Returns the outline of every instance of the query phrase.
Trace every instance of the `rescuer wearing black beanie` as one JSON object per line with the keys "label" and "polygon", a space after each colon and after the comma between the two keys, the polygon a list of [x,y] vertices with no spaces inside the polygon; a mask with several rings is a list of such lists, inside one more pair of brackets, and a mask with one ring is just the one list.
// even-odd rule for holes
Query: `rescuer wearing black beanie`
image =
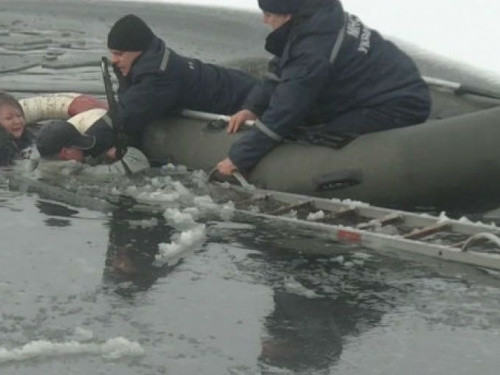
{"label": "rescuer wearing black beanie", "polygon": [[140,147],[142,143],[143,132],[148,124],[171,114],[179,113],[183,109],[188,109],[230,115],[240,110],[244,101],[257,82],[255,77],[242,71],[205,63],[197,59],[180,55],[166,45],[164,41],[154,33],[145,21],[133,14],[128,14],[117,20],[108,33],[107,46],[109,48],[110,58],[119,86],[117,92],[118,99],[112,118],[121,124],[129,145]]}
{"label": "rescuer wearing black beanie", "polygon": [[260,7],[262,11],[274,14],[293,14],[297,13],[304,2],[304,0],[259,0],[258,2]]}
{"label": "rescuer wearing black beanie", "polygon": [[155,36],[154,34],[147,24],[141,19],[133,14],[129,14],[119,19],[113,26],[109,32],[108,37],[107,45],[109,49],[124,51],[143,51],[147,50]]}

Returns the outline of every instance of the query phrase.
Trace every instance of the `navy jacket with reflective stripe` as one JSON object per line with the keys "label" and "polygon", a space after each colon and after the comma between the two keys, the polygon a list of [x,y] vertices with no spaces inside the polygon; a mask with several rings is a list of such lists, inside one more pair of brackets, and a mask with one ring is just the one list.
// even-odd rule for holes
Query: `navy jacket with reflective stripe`
{"label": "navy jacket with reflective stripe", "polygon": [[[252,90],[244,106],[259,116],[261,123],[278,137],[286,137],[299,125],[306,123],[325,123],[342,114],[358,108],[375,107],[396,99],[402,104],[397,110],[405,117],[414,119],[414,123],[423,122],[428,117],[430,109],[430,98],[429,91],[413,61],[408,56],[392,43],[383,39],[379,33],[366,27],[356,16],[348,14],[344,39],[334,63],[330,64],[330,54],[344,23],[345,14],[341,4],[335,0],[311,0],[306,3],[310,8],[304,9],[293,19],[268,36],[266,48],[276,56],[269,65],[271,78],[266,78]],[[231,147],[229,157],[240,170],[253,168],[262,157],[276,145],[276,137],[272,137],[255,127]]]}
{"label": "navy jacket with reflective stripe", "polygon": [[115,67],[115,72],[119,81],[118,99],[119,97],[118,114],[126,133],[135,140],[139,140],[145,126],[154,120],[179,111],[184,108],[223,114],[232,114],[240,110],[246,97],[257,81],[253,76],[240,71],[201,62],[200,60],[184,57],[167,48],[161,39],[155,38],[150,47],[135,61],[129,74],[125,77]]}

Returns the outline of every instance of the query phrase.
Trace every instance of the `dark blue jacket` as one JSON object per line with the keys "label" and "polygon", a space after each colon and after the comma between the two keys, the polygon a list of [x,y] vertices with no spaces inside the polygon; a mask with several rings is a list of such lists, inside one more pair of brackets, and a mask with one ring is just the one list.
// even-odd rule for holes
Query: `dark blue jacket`
{"label": "dark blue jacket", "polygon": [[[394,106],[404,117],[412,119],[412,124],[425,121],[430,111],[430,97],[428,88],[422,79],[414,62],[391,42],[384,40],[378,32],[368,28],[355,16],[344,12],[341,4],[336,0],[309,0],[297,15],[284,25],[271,33],[267,38],[266,49],[276,56],[269,65],[269,74],[250,94],[244,106],[259,116],[256,126],[232,146],[228,156],[240,170],[252,169],[260,159],[298,126],[307,123],[325,123],[340,115],[359,108],[374,108],[388,102],[402,103]],[[346,27],[345,35],[336,58],[332,64],[330,60],[333,48],[344,23]]]}
{"label": "dark blue jacket", "polygon": [[39,126],[30,125],[30,129],[26,128],[21,136],[18,140],[11,135],[0,125],[0,166],[4,166],[12,164],[15,159],[20,158],[26,158],[26,153],[30,153],[30,148],[34,143]]}
{"label": "dark blue jacket", "polygon": [[161,39],[155,38],[148,50],[144,51],[134,63],[129,74],[125,78],[118,69],[114,69],[119,81],[118,99],[118,116],[123,125],[125,132],[135,141],[139,140],[146,125],[155,120],[177,112],[184,108],[189,109],[224,114],[232,114],[240,110],[247,96],[257,81],[253,76],[240,71],[201,62],[200,60],[184,57],[167,48]]}

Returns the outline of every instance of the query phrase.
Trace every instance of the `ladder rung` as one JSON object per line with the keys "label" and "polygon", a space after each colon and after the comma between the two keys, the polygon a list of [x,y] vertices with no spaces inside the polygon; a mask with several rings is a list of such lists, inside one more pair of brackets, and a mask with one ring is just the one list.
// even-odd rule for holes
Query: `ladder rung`
{"label": "ladder rung", "polygon": [[454,243],[448,246],[452,247],[457,248],[462,248],[465,243],[466,243],[467,239],[465,240],[464,240]]}
{"label": "ladder rung", "polygon": [[403,236],[403,238],[408,239],[419,239],[436,233],[447,229],[450,227],[450,223],[444,222],[442,223],[438,223],[434,225],[422,228],[420,228],[416,229],[409,233]]}
{"label": "ladder rung", "polygon": [[311,205],[312,201],[311,200],[307,200],[302,202],[282,207],[268,213],[268,214],[273,215],[280,215],[288,212],[292,210],[302,208]]}
{"label": "ladder rung", "polygon": [[467,237],[466,239],[459,241],[449,245],[451,247],[458,248],[462,248],[464,244],[468,241],[470,237]]}
{"label": "ladder rung", "polygon": [[353,207],[346,207],[337,211],[333,211],[329,213],[328,217],[331,218],[338,218],[338,217],[353,213],[356,214],[357,212],[357,208]]}
{"label": "ladder rung", "polygon": [[370,228],[372,227],[389,225],[390,224],[403,222],[404,218],[400,213],[391,213],[383,217],[377,219],[373,219],[368,222],[357,225],[357,229],[365,230]]}
{"label": "ladder rung", "polygon": [[254,195],[248,198],[245,198],[241,200],[236,202],[235,205],[241,205],[246,204],[257,201],[262,200],[267,200],[270,196],[269,194],[266,194],[262,195]]}

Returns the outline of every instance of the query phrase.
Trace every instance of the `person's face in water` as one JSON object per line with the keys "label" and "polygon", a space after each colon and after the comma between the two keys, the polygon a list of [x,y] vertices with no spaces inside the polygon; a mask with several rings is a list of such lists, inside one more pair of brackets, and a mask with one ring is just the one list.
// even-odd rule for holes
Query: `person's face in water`
{"label": "person's face in water", "polygon": [[263,20],[264,24],[270,26],[272,30],[276,30],[290,20],[292,16],[291,14],[282,15],[280,14],[276,14],[265,12],[263,12]]}
{"label": "person's face in water", "polygon": [[111,49],[110,51],[112,64],[117,67],[117,69],[121,72],[123,76],[127,76],[129,73],[135,60],[141,55],[142,51],[127,51],[115,50]]}
{"label": "person's face in water", "polygon": [[[59,156],[59,160],[74,160],[79,162],[83,162],[85,160],[85,156],[84,151],[78,148],[74,147],[65,147],[60,150]],[[107,162],[113,162],[117,160],[116,153],[116,149],[117,148],[113,147],[108,150],[102,155]]]}
{"label": "person's face in water", "polygon": [[23,135],[25,128],[25,119],[23,114],[21,110],[15,106],[8,104],[4,104],[0,106],[0,125],[10,134],[15,138],[18,139]]}
{"label": "person's face in water", "polygon": [[79,162],[83,162],[85,157],[84,152],[80,149],[73,147],[66,147],[60,150],[59,157],[62,160],[74,160]]}

